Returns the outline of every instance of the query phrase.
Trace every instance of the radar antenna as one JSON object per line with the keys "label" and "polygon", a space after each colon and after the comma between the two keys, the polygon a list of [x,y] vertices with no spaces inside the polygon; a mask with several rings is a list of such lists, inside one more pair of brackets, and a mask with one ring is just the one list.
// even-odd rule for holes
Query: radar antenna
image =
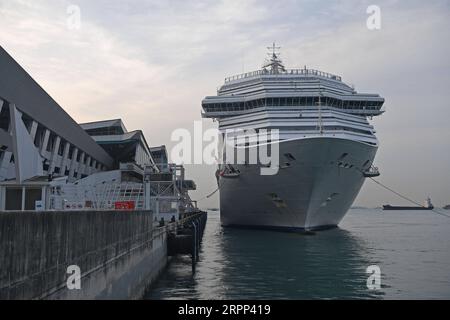
{"label": "radar antenna", "polygon": [[273,74],[277,74],[283,72],[287,71],[286,70],[281,60],[278,56],[280,55],[279,50],[282,48],[276,46],[275,41],[272,46],[266,48],[269,50],[268,57],[269,57],[268,61],[264,64],[263,69]]}

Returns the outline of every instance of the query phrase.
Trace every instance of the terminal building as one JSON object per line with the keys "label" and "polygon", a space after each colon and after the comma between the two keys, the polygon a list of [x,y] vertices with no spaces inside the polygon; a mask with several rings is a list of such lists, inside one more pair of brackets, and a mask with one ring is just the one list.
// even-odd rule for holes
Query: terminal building
{"label": "terminal building", "polygon": [[20,183],[37,176],[60,175],[68,176],[70,180],[77,180],[93,173],[112,169],[115,160],[85,132],[29,75],[4,49],[0,47],[0,154],[0,181],[15,179]]}
{"label": "terminal building", "polygon": [[99,145],[113,158],[113,167],[117,169],[120,165],[120,163],[134,163],[142,168],[148,165],[155,163],[146,140],[142,131],[139,130],[128,132],[121,119],[95,122],[80,124],[81,128],[85,130],[92,138]]}
{"label": "terminal building", "polygon": [[144,188],[143,183],[145,174],[165,172],[173,176],[165,183],[173,183],[171,197],[175,197],[189,199],[187,191],[175,188],[189,185],[190,190],[195,189],[195,183],[175,180],[184,178],[184,168],[169,164],[165,146],[151,148],[141,130],[128,131],[121,119],[108,120],[79,124],[74,121],[55,100],[50,97],[40,85],[0,46],[0,211],[15,210],[78,209],[87,207],[112,206],[124,203],[124,197],[133,203],[133,208],[144,207]]}

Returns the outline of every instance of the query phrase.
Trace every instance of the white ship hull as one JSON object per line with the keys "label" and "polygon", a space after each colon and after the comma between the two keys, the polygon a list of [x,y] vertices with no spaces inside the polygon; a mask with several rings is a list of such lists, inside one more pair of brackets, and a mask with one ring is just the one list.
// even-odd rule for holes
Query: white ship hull
{"label": "white ship hull", "polygon": [[[241,173],[239,177],[231,178],[219,177],[220,191],[220,198],[221,220],[223,226],[269,228],[274,229],[313,230],[336,227],[342,220],[357,196],[363,184],[365,179],[361,171],[365,165],[373,163],[377,150],[377,146],[352,140],[328,137],[317,137],[297,140],[280,142],[280,169],[277,175],[269,176],[261,176],[259,165],[234,165]],[[288,160],[283,156],[287,153],[293,155],[296,161]],[[284,167],[288,161],[291,166]]]}

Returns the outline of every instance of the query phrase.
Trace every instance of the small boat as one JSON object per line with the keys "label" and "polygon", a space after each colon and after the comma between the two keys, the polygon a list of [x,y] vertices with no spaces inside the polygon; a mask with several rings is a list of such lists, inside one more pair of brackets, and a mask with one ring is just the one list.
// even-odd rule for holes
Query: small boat
{"label": "small boat", "polygon": [[387,204],[389,205],[383,205],[383,210],[433,210],[434,208],[434,207],[431,202],[431,199],[429,198],[425,201],[425,205],[423,206],[394,206]]}

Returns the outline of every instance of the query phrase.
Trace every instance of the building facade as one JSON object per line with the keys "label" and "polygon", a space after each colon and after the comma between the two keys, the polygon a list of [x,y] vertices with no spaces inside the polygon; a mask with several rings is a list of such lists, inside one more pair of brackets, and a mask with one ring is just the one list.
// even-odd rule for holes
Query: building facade
{"label": "building facade", "polygon": [[138,130],[129,132],[120,119],[79,124],[53,99],[46,92],[4,49],[0,47],[0,210],[38,210],[48,206],[55,185],[67,185],[66,189],[73,188],[68,185],[95,185],[99,183],[111,184],[124,182],[142,183],[144,169],[148,166],[156,166],[149,147],[142,131]]}
{"label": "building facade", "polygon": [[129,132],[126,128],[121,119],[116,119],[114,120],[110,120],[86,123],[80,124],[81,127],[91,136],[93,140],[107,152],[114,160],[113,169],[119,169],[121,164],[135,164],[143,169],[147,166],[156,164],[155,163],[144,135],[141,130],[137,130]]}
{"label": "building facade", "polygon": [[4,49],[0,47],[0,111],[0,181],[15,180],[20,183],[38,176],[66,176],[73,181],[87,176],[93,173],[111,169],[115,160],[89,136],[32,78]]}

